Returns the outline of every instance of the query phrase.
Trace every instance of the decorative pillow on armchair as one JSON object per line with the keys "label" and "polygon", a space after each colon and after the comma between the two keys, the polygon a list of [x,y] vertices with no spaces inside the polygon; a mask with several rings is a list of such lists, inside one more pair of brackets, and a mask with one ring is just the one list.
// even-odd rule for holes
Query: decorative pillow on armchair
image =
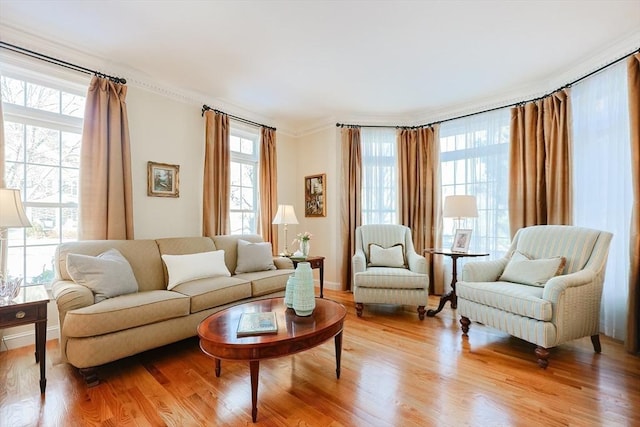
{"label": "decorative pillow on armchair", "polygon": [[127,259],[117,249],[111,249],[97,256],[93,256],[69,253],[66,260],[68,273],[75,283],[88,287],[94,293],[94,302],[97,303],[103,300],[125,294],[134,293],[138,291],[138,285],[132,269]]}
{"label": "decorative pillow on armchair", "polygon": [[535,286],[543,287],[549,279],[558,275],[563,271],[566,261],[566,257],[558,257],[543,259],[531,259],[517,250],[513,254],[499,280]]}
{"label": "decorative pillow on armchair", "polygon": [[404,246],[399,243],[388,248],[384,248],[376,244],[369,244],[369,266],[390,267],[395,267],[402,268],[406,267],[404,256]]}
{"label": "decorative pillow on armchair", "polygon": [[237,265],[235,270],[235,274],[270,270],[275,270],[276,268],[273,261],[272,246],[270,242],[253,243],[240,239],[237,242]]}

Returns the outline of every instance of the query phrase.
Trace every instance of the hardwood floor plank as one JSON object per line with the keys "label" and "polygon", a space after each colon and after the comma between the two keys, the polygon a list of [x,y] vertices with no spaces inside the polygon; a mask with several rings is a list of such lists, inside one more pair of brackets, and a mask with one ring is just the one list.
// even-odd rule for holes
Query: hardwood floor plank
{"label": "hardwood floor plank", "polygon": [[[435,317],[419,321],[414,307],[365,306],[363,317],[357,319],[351,293],[326,290],[326,297],[342,302],[348,310],[343,339],[341,379],[336,379],[334,346],[331,340],[311,350],[288,357],[262,361],[260,365],[258,415],[258,426],[528,426],[532,425],[561,426],[640,425],[640,359],[625,352],[621,343],[602,336],[603,354],[595,354],[588,338],[572,342],[551,350],[550,365],[546,370],[538,368],[533,351],[535,346],[479,324],[472,324],[468,337],[462,337],[456,312],[447,307]],[[47,343],[47,391],[43,398],[38,391],[39,371],[33,357],[33,346],[0,353],[0,426],[227,426],[252,425],[249,368],[247,363],[223,361],[221,377],[215,378],[213,360],[201,353],[196,337],[103,366],[97,371],[103,382],[93,388],[87,388],[77,370],[60,361],[57,340]],[[437,306],[437,298],[433,297],[429,306]]]}

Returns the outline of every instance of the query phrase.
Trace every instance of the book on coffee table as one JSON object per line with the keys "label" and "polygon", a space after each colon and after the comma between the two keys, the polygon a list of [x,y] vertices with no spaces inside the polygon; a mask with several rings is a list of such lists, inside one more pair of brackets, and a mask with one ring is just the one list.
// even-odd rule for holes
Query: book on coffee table
{"label": "book on coffee table", "polygon": [[238,324],[237,337],[265,334],[277,333],[278,330],[275,312],[249,312],[247,313],[242,313]]}

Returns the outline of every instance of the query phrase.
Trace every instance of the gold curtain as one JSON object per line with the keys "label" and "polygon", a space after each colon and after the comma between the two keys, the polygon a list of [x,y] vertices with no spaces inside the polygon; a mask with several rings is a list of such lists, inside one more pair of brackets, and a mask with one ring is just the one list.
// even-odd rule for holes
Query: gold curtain
{"label": "gold curtain", "polygon": [[112,82],[107,78],[94,76],[89,86],[86,101],[82,139],[80,164],[79,213],[79,238],[84,240],[97,239],[134,239],[130,143],[126,103],[127,85]]}
{"label": "gold curtain", "polygon": [[542,224],[572,224],[571,141],[570,104],[568,90],[561,90],[540,100],[535,101],[511,108],[509,213],[511,237],[520,229],[527,226]]}
{"label": "gold curtain", "polygon": [[[419,254],[423,254],[425,249],[441,246],[441,196],[439,146],[436,127],[425,127],[417,129],[402,129],[398,135],[400,196],[400,208],[401,224],[408,226],[412,230],[413,242],[416,250]],[[442,257],[436,257],[426,254],[430,271],[430,293],[440,293],[444,292],[443,282]]]}
{"label": "gold curtain", "polygon": [[362,160],[359,128],[342,128],[341,133],[342,172],[341,233],[343,240],[343,264],[341,273],[343,290],[351,290],[352,273],[351,260],[355,250],[355,229],[361,225],[362,217],[361,207],[362,165]]}
{"label": "gold curtain", "polygon": [[277,252],[278,240],[277,225],[272,225],[272,220],[277,210],[277,165],[276,142],[276,130],[271,128],[261,127],[261,134],[260,163],[259,165],[260,177],[260,219],[261,231],[264,241],[272,242],[272,249],[274,256]]}
{"label": "gold curtain", "polygon": [[631,154],[633,189],[633,196],[632,219],[630,231],[630,259],[628,309],[626,349],[632,353],[640,353],[640,53],[636,53],[627,59],[628,81]]}
{"label": "gold curtain", "polygon": [[203,195],[203,236],[212,237],[216,235],[228,234],[229,224],[229,204],[230,168],[229,118],[226,114],[209,110],[205,114],[205,153]]}

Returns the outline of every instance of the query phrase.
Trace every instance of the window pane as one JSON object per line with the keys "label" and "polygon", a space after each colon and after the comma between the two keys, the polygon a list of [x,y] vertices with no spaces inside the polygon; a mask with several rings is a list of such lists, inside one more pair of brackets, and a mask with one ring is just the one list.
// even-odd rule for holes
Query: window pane
{"label": "window pane", "polygon": [[61,168],[62,190],[61,199],[61,203],[78,203],[79,179],[79,170],[77,169]]}
{"label": "window pane", "polygon": [[60,199],[59,194],[60,171],[57,167],[38,166],[28,165],[27,170],[27,177],[26,202],[35,202],[58,203]]}
{"label": "window pane", "polygon": [[60,113],[60,91],[33,83],[27,83],[27,107],[35,108],[37,109],[56,113]]}
{"label": "window pane", "polygon": [[78,239],[77,227],[78,225],[78,208],[61,208],[61,217],[62,241],[74,241]]}
{"label": "window pane", "polygon": [[5,160],[10,161],[24,161],[25,144],[24,140],[25,136],[24,134],[25,126],[19,123],[9,121],[5,121],[4,125],[5,131]]}
{"label": "window pane", "polygon": [[61,165],[70,167],[79,168],[79,161],[81,142],[81,134],[79,133],[62,132],[61,135],[62,150],[61,157]]}
{"label": "window pane", "polygon": [[59,165],[60,132],[53,129],[31,126],[27,126],[27,162],[48,165]]}
{"label": "window pane", "polygon": [[246,139],[242,138],[244,139],[241,139],[241,152],[245,154],[253,155],[254,153],[254,145],[255,145],[253,141]]}
{"label": "window pane", "polygon": [[230,150],[234,152],[241,152],[241,149],[240,138],[236,136],[232,135],[230,137]]}
{"label": "window pane", "polygon": [[61,113],[69,116],[82,118],[84,114],[85,105],[86,97],[63,92],[62,95],[62,109]]}
{"label": "window pane", "polygon": [[4,102],[21,106],[24,106],[25,92],[25,84],[23,81],[3,76],[1,80],[2,84],[2,101]]}
{"label": "window pane", "polygon": [[241,201],[241,187],[236,186],[232,186],[230,189],[230,209],[232,210],[236,210],[241,209],[242,204]]}
{"label": "window pane", "polygon": [[230,184],[233,186],[237,186],[241,185],[242,182],[241,177],[241,164],[232,161],[230,164]]}
{"label": "window pane", "polygon": [[54,277],[54,269],[53,264],[56,245],[50,245],[46,246],[37,246],[27,247],[26,254],[26,263],[27,267],[25,280],[31,284],[39,284],[50,283]]}

